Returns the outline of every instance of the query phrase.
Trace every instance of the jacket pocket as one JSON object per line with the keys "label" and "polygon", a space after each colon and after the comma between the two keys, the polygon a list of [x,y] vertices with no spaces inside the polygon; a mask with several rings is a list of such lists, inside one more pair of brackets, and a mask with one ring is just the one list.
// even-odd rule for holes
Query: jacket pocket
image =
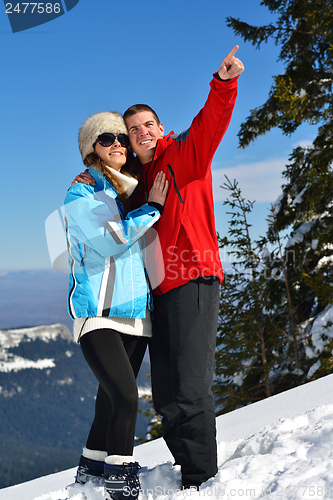
{"label": "jacket pocket", "polygon": [[[191,244],[192,248],[200,251],[202,247],[202,246],[198,238],[197,232],[194,227],[188,214],[184,214],[181,218],[181,223]],[[195,217],[200,217],[200,214],[195,211],[193,213]]]}

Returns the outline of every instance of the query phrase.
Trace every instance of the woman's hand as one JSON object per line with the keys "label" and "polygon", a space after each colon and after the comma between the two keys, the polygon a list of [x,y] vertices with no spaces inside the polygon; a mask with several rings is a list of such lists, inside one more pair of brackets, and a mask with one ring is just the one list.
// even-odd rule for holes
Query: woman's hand
{"label": "woman's hand", "polygon": [[162,172],[157,173],[157,174],[152,187],[149,192],[148,201],[149,202],[153,202],[158,203],[163,206],[165,202],[168,190],[168,186],[169,184],[168,180],[165,180],[165,174],[166,173]]}

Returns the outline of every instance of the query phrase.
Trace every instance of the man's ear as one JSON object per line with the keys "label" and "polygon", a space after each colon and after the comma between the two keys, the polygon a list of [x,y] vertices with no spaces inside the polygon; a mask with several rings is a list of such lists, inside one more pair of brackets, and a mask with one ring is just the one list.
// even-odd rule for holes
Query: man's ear
{"label": "man's ear", "polygon": [[164,135],[164,126],[161,122],[159,126],[159,127],[161,134],[162,138]]}

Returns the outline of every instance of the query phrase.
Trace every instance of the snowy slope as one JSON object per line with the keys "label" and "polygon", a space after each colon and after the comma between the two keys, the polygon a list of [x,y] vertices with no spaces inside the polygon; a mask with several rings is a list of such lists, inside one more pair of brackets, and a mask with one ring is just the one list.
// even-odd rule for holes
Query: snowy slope
{"label": "snowy slope", "polygon": [[[172,467],[172,459],[162,440],[157,440],[135,448],[135,456],[142,466],[140,477],[142,489],[150,499],[185,499],[190,496],[197,500],[202,496],[217,499],[249,498],[306,499],[333,498],[333,374],[323,378],[222,416],[217,419],[218,430],[219,471],[216,477],[206,482],[201,488],[201,492],[179,492],[180,470]],[[72,483],[76,468],[15,486],[0,490],[0,500],[61,500],[67,498],[74,500],[84,500],[84,492],[89,500],[103,500],[103,487],[93,488],[89,485],[82,486],[77,485],[64,489],[68,485]]]}

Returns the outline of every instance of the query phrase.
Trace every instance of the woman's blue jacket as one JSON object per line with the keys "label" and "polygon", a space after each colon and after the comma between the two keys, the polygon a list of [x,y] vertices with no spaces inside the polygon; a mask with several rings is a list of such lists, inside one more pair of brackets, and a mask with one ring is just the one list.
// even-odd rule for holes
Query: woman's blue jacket
{"label": "woman's blue jacket", "polygon": [[142,238],[147,230],[161,217],[158,210],[146,204],[126,214],[121,203],[117,197],[117,191],[96,168],[92,167],[89,171],[96,181],[95,186],[78,183],[69,188],[65,201],[65,218],[70,270],[68,301],[69,314],[72,318],[102,316],[112,317],[145,318],[147,306],[152,310],[152,300],[142,253]]}

